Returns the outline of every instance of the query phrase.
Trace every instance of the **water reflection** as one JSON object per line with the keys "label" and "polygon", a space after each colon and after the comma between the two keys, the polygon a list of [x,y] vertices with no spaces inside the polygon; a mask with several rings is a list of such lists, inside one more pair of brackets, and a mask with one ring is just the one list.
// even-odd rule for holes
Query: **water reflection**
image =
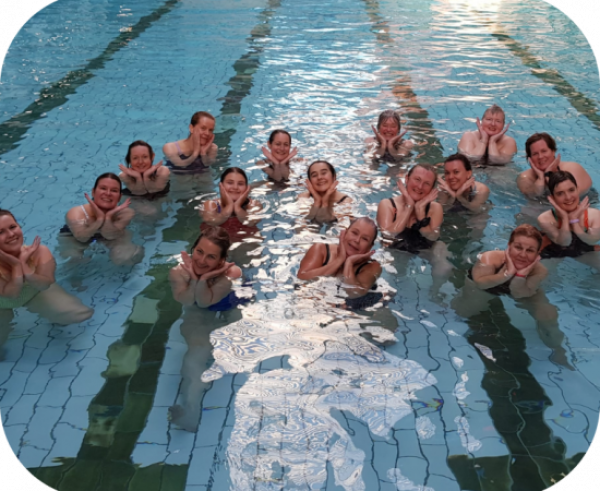
{"label": "water reflection", "polygon": [[331,411],[346,411],[363,421],[374,435],[386,436],[398,420],[413,412],[410,401],[418,390],[436,383],[436,379],[416,362],[396,358],[362,337],[367,333],[377,342],[397,342],[395,336],[388,330],[372,325],[361,327],[361,322],[336,320],[329,314],[315,314],[316,302],[303,298],[299,306],[296,299],[278,300],[277,305],[264,303],[246,311],[245,319],[211,332],[215,362],[202,376],[202,382],[217,381],[227,374],[254,371],[264,360],[286,356],[290,369],[276,369],[263,373],[253,373],[237,394],[235,406],[235,424],[227,450],[233,488],[237,490],[253,490],[258,482],[273,482],[291,489],[322,487],[327,479],[327,465],[333,469],[336,484],[349,491],[366,489],[361,475],[366,454],[353,443],[351,437]]}

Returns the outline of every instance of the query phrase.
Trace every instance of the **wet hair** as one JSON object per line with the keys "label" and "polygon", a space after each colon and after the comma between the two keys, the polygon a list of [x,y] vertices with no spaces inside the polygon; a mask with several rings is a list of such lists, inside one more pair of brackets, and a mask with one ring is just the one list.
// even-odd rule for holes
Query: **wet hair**
{"label": "wet hair", "polygon": [[220,258],[222,259],[226,257],[231,245],[231,240],[228,232],[224,228],[217,226],[213,227],[211,226],[202,231],[191,247],[190,254],[192,254],[200,241],[203,237],[219,247],[221,250]]}
{"label": "wet hair", "polygon": [[[223,172],[220,178],[220,182],[223,183],[228,174],[238,174],[240,175],[244,178],[246,186],[248,185],[248,178],[244,170],[238,167],[230,167]],[[247,198],[246,198],[245,202],[241,205],[244,210],[248,205],[251,199]]]}
{"label": "wet hair", "polygon": [[323,160],[316,160],[310,164],[307,170],[307,176],[310,181],[310,170],[313,165],[320,163],[326,164],[330,171],[331,171],[334,181],[336,178],[336,173],[335,169],[332,165],[332,164],[327,161]]}
{"label": "wet hair", "polygon": [[529,159],[531,156],[531,152],[530,148],[532,144],[537,142],[541,140],[544,140],[550,149],[555,152],[557,149],[556,142],[552,136],[544,132],[536,133],[530,136],[525,143],[526,155]]}
{"label": "wet hair", "polygon": [[535,239],[538,243],[538,250],[542,247],[543,238],[542,233],[535,227],[526,223],[515,228],[511,234],[509,240],[509,245],[513,242],[515,238],[521,236]]}
{"label": "wet hair", "polygon": [[385,110],[379,115],[377,125],[377,129],[379,130],[381,125],[388,119],[392,119],[397,123],[398,127],[398,131],[400,131],[401,127],[401,123],[400,116],[393,110]]}
{"label": "wet hair", "polygon": [[374,231],[374,236],[371,245],[373,245],[378,235],[378,227],[375,221],[368,217],[360,217],[353,220],[352,221],[348,228],[348,230],[354,226],[354,225],[362,222],[366,223],[372,227]]}
{"label": "wet hair", "polygon": [[244,179],[247,186],[248,184],[248,179],[246,174],[244,170],[238,167],[230,167],[223,172],[220,178],[220,183],[224,182],[226,176],[233,173],[241,175]]}
{"label": "wet hair", "polygon": [[152,147],[146,142],[145,142],[141,140],[136,140],[138,141],[135,141],[129,145],[127,154],[125,158],[128,167],[130,167],[131,155],[131,151],[134,147],[139,146],[143,146],[147,148],[150,156],[152,160],[152,158],[154,154]]}
{"label": "wet hair", "polygon": [[201,118],[207,118],[216,121],[214,116],[213,116],[209,113],[205,111],[199,111],[195,113],[194,113],[191,119],[190,125],[195,126],[196,126]]}
{"label": "wet hair", "polygon": [[491,106],[485,110],[483,114],[482,119],[485,118],[485,117],[487,113],[494,114],[500,113],[503,117],[503,121],[505,121],[505,114],[502,108],[496,104],[492,104],[492,106]]}
{"label": "wet hair", "polygon": [[456,161],[458,161],[457,160],[462,162],[466,171],[472,171],[472,167],[470,162],[468,158],[464,155],[460,153],[456,153],[452,155],[451,155],[445,159],[444,164],[444,165],[449,162]]}
{"label": "wet hair", "polygon": [[436,170],[432,165],[425,163],[417,163],[409,170],[406,176],[406,181],[407,181],[415,169],[420,167],[420,168],[424,169],[429,172],[433,173],[434,177],[434,182],[432,188],[436,187],[437,181],[437,174]]}
{"label": "wet hair", "polygon": [[4,216],[8,216],[12,217],[15,222],[17,223],[17,221],[14,215],[9,211],[5,209],[1,209],[0,207],[0,217]]}
{"label": "wet hair", "polygon": [[274,141],[276,135],[281,133],[287,135],[289,139],[290,147],[292,143],[292,138],[290,134],[290,133],[285,130],[281,129],[277,129],[273,131],[272,131],[269,137],[269,142],[271,145]]}
{"label": "wet hair", "polygon": [[546,174],[547,178],[547,186],[552,196],[556,187],[559,184],[566,181],[571,181],[577,188],[577,183],[575,178],[571,173],[566,171],[559,170],[554,172],[550,172]]}
{"label": "wet hair", "polygon": [[111,172],[108,172],[101,175],[97,178],[93,187],[94,191],[97,187],[100,181],[101,180],[106,178],[114,180],[118,182],[119,186],[120,192],[122,191],[122,182],[120,178],[115,174]]}

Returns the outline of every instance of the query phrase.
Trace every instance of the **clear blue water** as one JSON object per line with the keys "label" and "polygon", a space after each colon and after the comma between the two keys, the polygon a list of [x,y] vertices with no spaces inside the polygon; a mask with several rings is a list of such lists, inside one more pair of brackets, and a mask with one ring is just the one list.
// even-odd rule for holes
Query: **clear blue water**
{"label": "clear blue water", "polygon": [[[574,372],[550,360],[551,352],[524,306],[508,298],[497,298],[483,314],[465,320],[449,306],[462,286],[465,271],[480,251],[503,247],[514,224],[532,222],[545,205],[528,201],[515,191],[514,178],[525,167],[524,142],[536,130],[554,134],[564,157],[583,164],[598,183],[596,152],[599,143],[598,74],[593,55],[575,25],[544,2],[507,2],[487,10],[444,2],[329,1],[248,1],[57,2],[38,14],[19,34],[6,57],[0,88],[1,206],[16,214],[29,241],[38,234],[58,258],[57,282],[96,310],[90,321],[65,328],[54,326],[23,309],[18,308],[0,366],[0,412],[7,437],[23,465],[55,489],[167,489],[383,489],[543,489],[569,472],[586,452],[596,428],[600,401],[597,278],[589,267],[568,259],[556,266],[544,290],[558,310],[563,349]],[[339,170],[341,189],[355,197],[355,215],[374,215],[378,201],[392,195],[399,167],[363,161],[363,141],[380,110],[399,107],[418,149],[409,161],[439,162],[493,101],[503,106],[520,150],[509,167],[477,172],[493,188],[488,221],[448,218],[443,232],[454,255],[455,272],[432,301],[429,263],[375,247],[385,270],[380,283],[389,288],[390,303],[359,314],[335,307],[335,281],[299,282],[294,278],[303,253],[314,240],[332,240],[338,229],[306,231],[294,204],[305,164],[295,166],[296,176],[288,189],[262,184],[253,193],[265,206],[260,239],[231,251],[256,293],[251,304],[224,313],[184,312],[171,298],[166,273],[198,233],[200,200],[216,192],[215,180],[225,166],[243,166],[255,183],[265,178],[255,164],[271,129],[287,127],[306,162],[327,157]],[[222,157],[207,176],[174,176],[171,195],[151,206],[140,206],[132,227],[135,243],[145,246],[144,261],[132,267],[111,265],[102,246],[90,247],[81,262],[63,259],[57,237],[67,209],[80,203],[99,173],[117,169],[131,141],[142,138],[159,150],[164,142],[185,136],[189,116],[198,109],[217,115],[217,139]]]}

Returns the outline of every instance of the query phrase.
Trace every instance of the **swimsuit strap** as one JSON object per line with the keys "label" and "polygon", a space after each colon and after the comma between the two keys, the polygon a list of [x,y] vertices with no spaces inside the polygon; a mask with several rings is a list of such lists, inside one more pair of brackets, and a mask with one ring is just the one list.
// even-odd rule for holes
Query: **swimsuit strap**
{"label": "swimsuit strap", "polygon": [[220,213],[221,213],[221,207],[220,202],[221,201],[217,200],[217,212]]}
{"label": "swimsuit strap", "polygon": [[324,262],[323,265],[324,267],[327,263],[328,264],[330,257],[330,251],[329,244],[325,244],[326,252],[326,257]]}
{"label": "swimsuit strap", "polygon": [[349,197],[346,195],[342,197],[336,204],[340,204],[341,203],[347,198]]}
{"label": "swimsuit strap", "polygon": [[431,202],[430,202],[426,205],[425,212],[426,217],[427,217],[430,209]]}
{"label": "swimsuit strap", "polygon": [[177,140],[175,143],[178,153],[181,155],[182,153],[180,146]]}
{"label": "swimsuit strap", "polygon": [[394,216],[393,221],[397,220],[396,219],[397,213],[397,207],[393,198],[389,198],[389,200],[391,203],[394,209]]}
{"label": "swimsuit strap", "polygon": [[358,275],[363,268],[365,266],[372,263],[374,261],[369,261],[360,265],[355,272],[355,275]]}
{"label": "swimsuit strap", "polygon": [[84,206],[85,205],[81,205],[81,207],[84,213],[86,221],[89,220],[89,216]]}

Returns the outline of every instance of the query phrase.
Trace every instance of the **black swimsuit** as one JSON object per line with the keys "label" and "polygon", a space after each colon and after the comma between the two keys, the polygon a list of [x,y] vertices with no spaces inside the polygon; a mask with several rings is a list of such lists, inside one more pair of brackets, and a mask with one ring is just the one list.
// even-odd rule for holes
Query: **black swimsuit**
{"label": "black swimsuit", "polygon": [[[420,251],[430,249],[435,242],[423,237],[419,230],[423,226],[427,226],[430,219],[427,215],[428,215],[430,207],[430,203],[428,203],[425,210],[426,217],[424,220],[415,222],[411,227],[407,227],[401,232],[396,235],[393,242],[390,247],[414,254],[419,254]],[[394,221],[396,220],[397,212],[397,207],[393,198],[389,198],[390,201],[394,209]],[[428,221],[427,224],[423,224],[422,221]]]}
{"label": "black swimsuit", "polygon": [[[470,211],[457,199],[456,198],[453,204],[448,210],[448,212],[453,212]],[[472,202],[477,193],[474,187],[471,187],[467,196],[467,198],[468,202]]]}
{"label": "black swimsuit", "polygon": [[[600,245],[587,244],[573,232],[571,232],[572,239],[568,246],[562,246],[555,243],[550,240],[547,235],[544,235],[540,256],[545,259],[550,258],[578,257],[588,252],[599,251],[600,249]],[[584,215],[584,222],[583,227],[586,233],[589,227],[588,222],[588,210],[585,210]],[[552,210],[553,215],[558,223],[558,228],[561,228],[561,223],[558,219],[554,210]]]}

